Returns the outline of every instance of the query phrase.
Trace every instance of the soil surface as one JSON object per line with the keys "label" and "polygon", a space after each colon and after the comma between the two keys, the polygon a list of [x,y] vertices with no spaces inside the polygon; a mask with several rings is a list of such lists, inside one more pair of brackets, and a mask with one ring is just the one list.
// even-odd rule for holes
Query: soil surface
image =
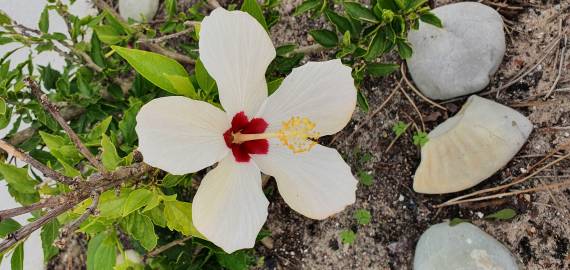
{"label": "soil surface", "polygon": [[[370,113],[357,111],[349,125],[333,138],[323,138],[322,143],[338,149],[352,167],[354,173],[367,172],[374,176],[374,183],[370,186],[359,184],[356,204],[331,218],[322,221],[310,220],[291,210],[276,191],[269,198],[271,203],[266,228],[271,231],[272,244],[256,246],[257,251],[265,256],[264,269],[411,269],[415,246],[420,236],[430,225],[454,218],[467,219],[500,241],[514,254],[522,269],[570,269],[570,189],[527,193],[483,202],[439,208],[435,205],[464,194],[509,182],[511,178],[525,173],[542,158],[556,148],[563,148],[545,164],[570,151],[564,144],[570,140],[570,61],[564,40],[570,31],[570,1],[511,0],[499,1],[486,0],[481,2],[498,10],[504,19],[507,38],[507,51],[502,64],[489,86],[478,94],[512,107],[528,116],[535,126],[528,142],[511,162],[493,176],[470,190],[448,195],[422,195],[412,191],[412,178],[420,160],[420,149],[412,143],[413,127],[387,150],[394,137],[392,127],[397,121],[412,122],[421,129],[421,119],[404,95],[399,90],[377,114],[372,114],[388,97],[397,86],[401,76],[398,72],[387,78],[380,79],[366,78],[360,88],[370,103]],[[308,30],[325,26],[323,21],[305,16],[291,17],[300,0],[284,0],[281,8],[282,20],[270,31],[275,44],[294,43],[309,45]],[[444,102],[447,112],[432,106],[417,96],[402,82],[404,89],[418,107],[428,132],[456,112],[467,98]],[[568,180],[570,173],[570,161],[564,159],[513,189],[519,190]],[[506,221],[490,221],[484,216],[505,208],[516,209],[517,217]],[[357,209],[368,209],[372,215],[372,223],[360,226],[353,216]],[[348,228],[356,232],[357,238],[352,245],[342,244],[339,234]],[[311,55],[310,60],[326,60],[335,57],[325,52]],[[434,1],[433,8],[459,1]],[[521,79],[512,80],[533,66],[532,70]],[[383,62],[395,61],[395,55],[386,55]],[[563,50],[565,61],[560,70],[560,60]],[[276,189],[275,182],[271,180],[268,187]],[[512,86],[500,88],[513,80]]]}

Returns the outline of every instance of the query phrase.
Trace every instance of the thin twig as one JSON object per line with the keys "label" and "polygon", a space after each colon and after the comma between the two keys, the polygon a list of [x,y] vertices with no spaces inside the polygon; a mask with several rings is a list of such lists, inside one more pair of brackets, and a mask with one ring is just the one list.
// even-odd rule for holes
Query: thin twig
{"label": "thin twig", "polygon": [[318,44],[312,44],[314,45],[303,46],[293,50],[285,55],[285,56],[289,57],[295,54],[301,53],[304,54],[308,54],[320,52],[325,50],[328,49]]}
{"label": "thin twig", "polygon": [[67,121],[63,118],[59,112],[58,108],[49,101],[47,95],[42,92],[39,87],[34,80],[28,77],[25,80],[32,93],[38,100],[38,101],[46,111],[48,111],[64,130],[73,142],[78,150],[88,159],[88,161],[100,171],[105,172],[107,171],[103,164],[98,160],[93,155],[81,141],[78,136],[71,128],[67,123]]}
{"label": "thin twig", "polygon": [[401,70],[402,77],[406,83],[408,87],[410,87],[414,92],[414,93],[427,102],[432,105],[436,107],[445,111],[447,111],[447,109],[441,105],[433,101],[424,95],[411,83],[407,77],[406,72],[405,64],[403,63],[402,62],[400,72]]}
{"label": "thin twig", "polygon": [[509,192],[502,193],[469,199],[452,202],[444,205],[436,205],[437,208],[441,207],[454,205],[466,203],[471,202],[482,201],[497,198],[501,198],[505,197],[510,196],[538,191],[551,190],[562,188],[570,187],[570,181],[566,181],[561,183],[552,184],[548,185],[542,185],[538,187]]}
{"label": "thin twig", "polygon": [[[495,187],[477,191],[472,193],[457,197],[446,202],[438,205],[435,207],[443,207],[453,205],[458,203],[456,202],[465,202],[463,199],[473,197],[477,195],[487,193],[504,189],[523,182],[535,176],[539,173],[547,168],[552,166],[569,157],[570,157],[570,153],[569,153],[551,162],[532,173],[527,176],[518,179],[506,184]],[[529,170],[529,171],[533,171],[534,166]],[[550,156],[547,156],[541,160],[544,160]],[[537,164],[541,163],[539,161]]]}
{"label": "thin twig", "polygon": [[157,38],[150,39],[146,39],[137,41],[139,43],[161,43],[171,39],[179,37],[191,32],[195,30],[192,28],[188,28],[183,30],[182,31],[167,35],[162,36]]}
{"label": "thin twig", "polygon": [[548,93],[545,95],[544,99],[546,99],[550,96],[557,86],[559,81],[561,77],[562,71],[564,68],[565,53],[566,49],[567,40],[567,36],[564,36],[564,41],[560,56],[560,60],[558,68],[558,72],[557,76],[554,81]]}
{"label": "thin twig", "polygon": [[25,206],[9,209],[4,210],[0,210],[0,221],[6,220],[6,219],[22,215],[37,210],[45,208],[49,208],[54,207],[61,203],[53,197],[48,199]]}
{"label": "thin twig", "polygon": [[59,239],[56,241],[56,245],[60,247],[64,247],[68,237],[91,215],[94,215],[96,212],[102,190],[98,189],[91,192],[92,203],[91,204],[80,217],[69,223],[63,228],[60,231]]}
{"label": "thin twig", "polygon": [[401,86],[400,83],[398,83],[399,87],[397,88],[399,88],[401,92],[411,104],[414,109],[418,115],[419,116],[422,127],[422,131],[424,131],[426,130],[424,121],[421,112],[413,100],[405,91]]}
{"label": "thin twig", "polygon": [[186,241],[192,239],[192,235],[181,239],[175,240],[162,246],[158,247],[146,254],[145,258],[152,257],[154,257],[167,250],[175,246],[180,245],[184,245]]}
{"label": "thin twig", "polygon": [[20,160],[21,160],[35,168],[40,171],[43,175],[47,177],[68,185],[72,185],[75,181],[71,178],[64,175],[48,167],[32,157],[26,153],[18,149],[7,142],[3,140],[0,140],[0,148],[7,152],[8,154],[13,156]]}
{"label": "thin twig", "polygon": [[[383,101],[381,105],[377,108],[369,115],[366,118],[359,126],[364,127],[368,125],[376,114],[378,114],[391,99],[398,91],[398,88],[402,86],[399,83],[399,86],[394,88],[388,97]],[[348,140],[354,136],[359,129],[355,129],[345,138]],[[330,145],[334,144],[338,138],[339,138],[341,133],[337,133],[339,134],[335,135],[329,144]]]}

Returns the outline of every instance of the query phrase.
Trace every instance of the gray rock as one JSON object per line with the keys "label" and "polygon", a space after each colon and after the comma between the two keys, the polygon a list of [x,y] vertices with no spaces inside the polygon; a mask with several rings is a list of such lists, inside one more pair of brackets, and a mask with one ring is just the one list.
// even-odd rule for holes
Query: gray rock
{"label": "gray rock", "polygon": [[432,226],[422,234],[416,248],[414,259],[414,270],[519,270],[518,265],[512,255],[500,242],[470,223],[463,223],[453,226],[449,226],[448,223],[441,223]]}
{"label": "gray rock", "polygon": [[485,5],[475,2],[463,2],[440,7],[432,10],[443,22],[443,29],[421,22],[418,30],[409,31],[408,38],[412,45],[414,52],[411,58],[407,62],[411,76],[419,89],[427,96],[433,99],[448,99],[480,91],[489,84],[491,76],[495,73],[502,61],[505,51],[505,38],[502,18],[495,10]]}

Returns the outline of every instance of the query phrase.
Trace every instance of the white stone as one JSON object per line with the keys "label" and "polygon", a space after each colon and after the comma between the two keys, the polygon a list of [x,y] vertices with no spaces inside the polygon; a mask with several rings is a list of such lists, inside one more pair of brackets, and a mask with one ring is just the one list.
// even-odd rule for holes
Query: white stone
{"label": "white stone", "polygon": [[123,19],[128,20],[129,18],[135,21],[148,21],[152,19],[156,13],[158,8],[159,2],[158,0],[119,0],[119,13]]}
{"label": "white stone", "polygon": [[525,143],[532,130],[532,123],[523,115],[511,108],[487,99],[475,95],[470,97],[457,114],[439,125],[428,134],[428,142],[421,148],[421,162],[415,173],[413,187],[416,192],[431,194],[440,194],[460,191],[474,186],[491,176],[509,162]]}
{"label": "white stone", "polygon": [[143,262],[142,258],[140,254],[134,250],[130,249],[126,249],[128,250],[124,250],[124,256],[123,253],[118,253],[117,257],[116,258],[116,265],[121,265],[125,263],[125,255],[130,264],[142,264]]}
{"label": "white stone", "polygon": [[413,56],[407,60],[409,71],[417,87],[427,96],[433,99],[448,99],[480,91],[488,85],[491,77],[496,71],[501,63],[506,49],[502,18],[494,9],[476,2],[464,2],[442,6],[433,10],[443,23],[443,29],[421,22],[418,30],[409,31],[408,37],[413,47]]}
{"label": "white stone", "polygon": [[518,270],[519,268],[515,259],[507,248],[504,247],[500,242],[470,223],[463,223],[453,226],[449,226],[448,223],[441,223],[432,226],[426,231],[421,236],[416,247],[414,259],[414,270]]}

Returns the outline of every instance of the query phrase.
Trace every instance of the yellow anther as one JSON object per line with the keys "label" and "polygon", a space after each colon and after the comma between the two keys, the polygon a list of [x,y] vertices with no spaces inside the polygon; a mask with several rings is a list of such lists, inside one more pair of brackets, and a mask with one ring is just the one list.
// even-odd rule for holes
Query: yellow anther
{"label": "yellow anther", "polygon": [[317,144],[316,140],[319,138],[320,134],[314,130],[316,126],[316,124],[305,117],[299,117],[295,116],[286,121],[282,123],[282,127],[277,133],[277,137],[283,145],[287,146],[289,149],[295,153],[300,153],[309,151]]}

